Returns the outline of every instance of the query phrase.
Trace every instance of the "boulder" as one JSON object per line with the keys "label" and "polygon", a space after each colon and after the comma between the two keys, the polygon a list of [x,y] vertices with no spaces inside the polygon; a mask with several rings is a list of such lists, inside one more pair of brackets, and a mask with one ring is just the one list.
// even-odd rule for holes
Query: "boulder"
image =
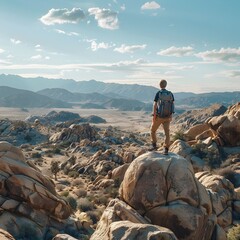
{"label": "boulder", "polygon": [[90,239],[93,240],[110,240],[114,239],[118,240],[139,239],[149,240],[153,239],[166,240],[177,240],[177,239],[173,232],[166,228],[150,224],[151,223],[128,205],[119,199],[115,199],[110,202],[108,206],[105,210],[97,226],[96,230]]}
{"label": "boulder", "polygon": [[0,142],[0,206],[1,210],[0,221],[0,228],[1,228],[9,232],[15,239],[50,239],[46,235],[46,233],[53,235],[70,228],[74,232],[80,232],[80,226],[77,221],[71,219],[70,217],[72,210],[69,204],[65,201],[56,193],[54,182],[42,174],[37,168],[33,168],[28,165],[21,151],[17,148],[6,142]]}
{"label": "boulder", "polygon": [[240,102],[236,104],[229,107],[225,114],[218,117],[214,117],[210,119],[207,123],[212,129],[216,131],[218,135],[224,143],[224,146],[240,146]]}
{"label": "boulder", "polygon": [[196,178],[191,163],[178,155],[171,153],[167,156],[161,154],[157,152],[151,152],[142,155],[134,160],[130,165],[125,174],[120,190],[120,198],[133,208],[139,213],[149,218],[152,224],[168,228],[176,235],[178,239],[190,240],[195,239],[195,240],[210,239],[217,223],[216,215],[212,211],[212,206],[210,198],[206,189]]}

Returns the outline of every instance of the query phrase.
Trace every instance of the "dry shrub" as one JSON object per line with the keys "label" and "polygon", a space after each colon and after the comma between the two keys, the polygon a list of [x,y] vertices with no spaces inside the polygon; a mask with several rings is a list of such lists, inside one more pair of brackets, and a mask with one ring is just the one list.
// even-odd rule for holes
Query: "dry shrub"
{"label": "dry shrub", "polygon": [[236,225],[238,226],[233,227],[228,231],[227,238],[229,240],[239,240],[240,238],[240,225]]}
{"label": "dry shrub", "polygon": [[84,184],[82,180],[78,178],[79,179],[75,179],[73,180],[71,185],[74,186],[84,186]]}
{"label": "dry shrub", "polygon": [[94,204],[91,202],[86,198],[80,198],[78,201],[78,206],[79,210],[83,211],[81,212],[86,212],[94,209]]}
{"label": "dry shrub", "polygon": [[78,189],[74,191],[74,192],[77,196],[81,198],[85,198],[87,195],[87,191],[83,189]]}
{"label": "dry shrub", "polygon": [[62,184],[56,184],[56,188],[58,191],[62,191],[67,187]]}

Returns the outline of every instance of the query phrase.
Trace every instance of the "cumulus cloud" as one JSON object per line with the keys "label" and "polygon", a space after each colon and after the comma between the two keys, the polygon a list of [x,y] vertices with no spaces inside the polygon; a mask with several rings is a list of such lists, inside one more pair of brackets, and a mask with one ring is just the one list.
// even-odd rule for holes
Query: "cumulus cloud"
{"label": "cumulus cloud", "polygon": [[141,6],[141,9],[144,10],[148,10],[159,9],[160,7],[160,6],[157,2],[153,1],[151,2],[147,2]]}
{"label": "cumulus cloud", "polygon": [[211,51],[207,51],[198,53],[194,56],[196,56],[203,59],[204,60],[208,60],[217,62],[222,61],[228,61],[232,62],[237,61],[240,59],[240,48],[222,48],[219,50],[215,50],[215,49]]}
{"label": "cumulus cloud", "polygon": [[178,47],[180,48],[173,46],[164,50],[162,50],[158,52],[157,51],[157,55],[166,56],[174,56],[179,57],[184,56],[188,56],[192,54],[193,54],[193,48],[189,46],[185,47]]}
{"label": "cumulus cloud", "polygon": [[97,42],[93,40],[92,42],[91,40],[91,47],[92,51],[97,51],[99,49],[107,49],[112,47],[113,46],[107,43],[102,42],[98,43]]}
{"label": "cumulus cloud", "polygon": [[99,26],[102,28],[113,30],[118,29],[119,25],[117,14],[116,12],[112,11],[109,9],[91,8],[89,8],[88,11],[90,15],[94,15],[95,16],[95,20],[97,20]]}
{"label": "cumulus cloud", "polygon": [[132,45],[128,46],[124,44],[123,44],[118,48],[116,48],[113,50],[121,53],[132,53],[138,50],[140,50],[145,49],[147,45],[146,44],[140,45]]}
{"label": "cumulus cloud", "polygon": [[10,40],[13,44],[17,44],[16,45],[21,43],[21,41],[19,40],[17,40],[13,38],[11,38]]}
{"label": "cumulus cloud", "polygon": [[2,53],[6,50],[0,48],[0,53]]}
{"label": "cumulus cloud", "polygon": [[66,9],[68,8],[58,9],[52,9],[54,8],[50,9],[48,13],[40,18],[40,20],[43,24],[48,25],[63,24],[67,23],[71,23],[75,24],[79,22],[83,19],[85,18],[85,14],[82,9],[78,8],[73,8],[72,10]]}

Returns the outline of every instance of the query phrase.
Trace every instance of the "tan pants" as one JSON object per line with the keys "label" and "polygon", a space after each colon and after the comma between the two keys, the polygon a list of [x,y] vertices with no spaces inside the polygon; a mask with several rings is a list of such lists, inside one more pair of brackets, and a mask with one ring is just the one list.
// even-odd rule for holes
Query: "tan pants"
{"label": "tan pants", "polygon": [[162,118],[156,117],[156,119],[152,121],[151,128],[151,139],[152,143],[156,143],[157,142],[156,133],[157,130],[161,124],[162,124],[165,135],[165,142],[164,146],[168,148],[169,148],[170,144],[170,130],[169,130],[171,119],[172,121],[172,117],[168,118]]}

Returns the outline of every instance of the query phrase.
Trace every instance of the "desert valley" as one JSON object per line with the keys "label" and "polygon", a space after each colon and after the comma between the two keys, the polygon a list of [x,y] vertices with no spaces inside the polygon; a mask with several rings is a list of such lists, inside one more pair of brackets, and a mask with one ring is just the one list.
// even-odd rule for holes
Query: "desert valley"
{"label": "desert valley", "polygon": [[[8,86],[0,87],[0,142],[1,200],[0,231],[1,239],[60,240],[89,239],[93,240],[128,239],[151,240],[156,239],[175,240],[217,240],[232,239],[239,232],[240,214],[240,111],[239,92],[199,94],[187,93],[176,93],[176,110],[171,125],[171,144],[168,155],[162,155],[164,134],[161,127],[158,132],[158,151],[148,151],[151,144],[150,134],[152,99],[157,89],[140,85],[114,84],[105,84],[94,81],[86,82],[75,92],[65,86],[61,89],[54,86],[54,81],[39,80],[42,84],[51,82],[52,88],[29,87],[13,88],[10,80],[13,76],[1,75],[0,79],[8,77]],[[27,86],[28,79],[19,79],[20,86]],[[98,88],[98,93],[89,91]],[[132,89],[136,89],[135,93],[131,96]]]}

